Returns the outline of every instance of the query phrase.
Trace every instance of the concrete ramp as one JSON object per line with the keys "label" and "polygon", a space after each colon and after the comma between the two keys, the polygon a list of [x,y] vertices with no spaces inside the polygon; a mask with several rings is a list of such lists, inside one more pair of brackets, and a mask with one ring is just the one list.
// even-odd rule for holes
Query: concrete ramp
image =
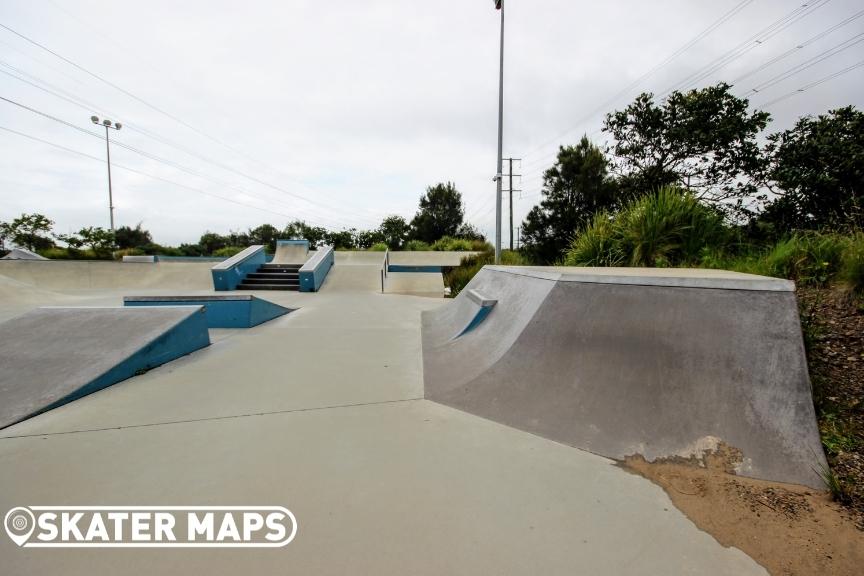
{"label": "concrete ramp", "polygon": [[41,308],[0,324],[0,429],[45,411],[52,409],[209,345],[209,337],[204,309],[199,306],[153,308]]}
{"label": "concrete ramp", "polygon": [[[822,487],[818,469],[825,461],[816,424],[793,284],[787,281],[729,272],[686,270],[485,267],[454,301],[422,315],[425,398],[608,457],[619,458],[640,453],[648,459],[697,455],[723,442],[741,451],[738,473],[753,477]],[[468,291],[498,302],[470,331],[462,331],[478,310]]]}
{"label": "concrete ramp", "polygon": [[276,251],[272,263],[275,264],[302,264],[306,262],[309,257],[309,243],[305,240],[277,240]]}
{"label": "concrete ramp", "polygon": [[439,298],[443,298],[445,290],[442,273],[438,272],[427,273],[423,272],[389,272],[385,278],[385,293],[393,294],[412,295]]}

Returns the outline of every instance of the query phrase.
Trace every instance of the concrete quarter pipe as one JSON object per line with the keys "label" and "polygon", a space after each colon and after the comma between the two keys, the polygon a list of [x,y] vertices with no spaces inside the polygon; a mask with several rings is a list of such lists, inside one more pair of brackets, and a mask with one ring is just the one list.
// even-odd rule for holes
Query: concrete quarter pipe
{"label": "concrete quarter pipe", "polygon": [[[641,453],[646,459],[698,455],[722,442],[742,452],[737,468],[741,475],[822,487],[818,468],[825,463],[816,422],[793,284],[783,280],[720,271],[563,268],[519,268],[486,266],[453,302],[422,314],[425,398],[614,459]],[[468,288],[498,301],[486,319],[470,331],[460,335],[472,310],[464,302]]]}

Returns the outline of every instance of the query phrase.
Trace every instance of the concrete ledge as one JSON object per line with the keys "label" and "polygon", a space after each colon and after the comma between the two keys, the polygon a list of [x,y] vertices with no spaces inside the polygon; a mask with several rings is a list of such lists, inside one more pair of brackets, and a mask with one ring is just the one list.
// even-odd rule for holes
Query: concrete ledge
{"label": "concrete ledge", "polygon": [[317,250],[313,256],[307,260],[305,264],[299,269],[300,292],[317,292],[321,287],[330,270],[333,265],[335,260],[333,247],[324,247]]}
{"label": "concrete ledge", "polygon": [[130,296],[124,297],[124,306],[131,307],[151,306],[149,307],[180,305],[200,306],[204,307],[208,328],[250,328],[289,313],[293,310],[256,297],[251,295],[213,295],[211,296]]}
{"label": "concrete ledge", "polygon": [[175,306],[148,309],[126,308],[41,308],[0,324],[0,357],[4,366],[0,372],[0,429],[67,403],[209,345],[209,336],[203,307],[197,306]]}
{"label": "concrete ledge", "polygon": [[257,270],[260,265],[266,263],[266,255],[263,244],[249,247],[232,257],[212,267],[211,272],[213,280],[214,289],[218,291],[235,290],[246,275]]}

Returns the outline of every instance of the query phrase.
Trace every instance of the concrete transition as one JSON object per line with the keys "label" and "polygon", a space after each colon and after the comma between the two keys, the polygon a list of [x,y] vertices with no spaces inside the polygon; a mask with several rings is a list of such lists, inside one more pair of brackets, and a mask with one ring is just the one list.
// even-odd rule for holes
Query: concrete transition
{"label": "concrete transition", "polygon": [[275,264],[303,264],[309,259],[309,242],[306,240],[277,240],[276,252],[271,262]]}
{"label": "concrete transition", "polygon": [[0,429],[64,404],[209,345],[209,337],[203,307],[182,307],[142,308],[40,308],[0,324],[0,361],[4,367],[0,374]]}
{"label": "concrete transition", "polygon": [[208,328],[250,328],[286,314],[295,310],[249,295],[212,295],[208,296],[124,296],[124,306],[130,307],[153,306],[204,306]]}
{"label": "concrete transition", "polygon": [[[425,398],[615,459],[639,453],[648,459],[698,456],[723,442],[741,451],[738,473],[751,477],[823,487],[818,470],[825,464],[816,422],[793,284],[788,281],[722,271],[565,268],[522,268],[485,266],[452,303],[423,313],[422,332]],[[498,300],[485,318],[466,332],[478,311],[478,294],[486,301]]]}
{"label": "concrete transition", "polygon": [[36,253],[26,249],[20,248],[13,248],[9,253],[2,257],[3,260],[48,260],[48,259]]}

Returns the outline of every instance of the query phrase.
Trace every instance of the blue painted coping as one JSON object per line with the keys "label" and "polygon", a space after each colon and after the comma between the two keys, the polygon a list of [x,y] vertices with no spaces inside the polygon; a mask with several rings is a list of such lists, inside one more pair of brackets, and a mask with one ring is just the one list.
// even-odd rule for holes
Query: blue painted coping
{"label": "blue painted coping", "polygon": [[246,249],[234,256],[212,267],[211,270],[215,291],[226,291],[235,290],[238,284],[242,282],[246,275],[257,270],[260,265],[266,263],[266,254],[263,245],[254,245]]}
{"label": "blue painted coping", "polygon": [[317,292],[323,283],[330,269],[335,264],[334,251],[332,246],[320,248],[299,270],[300,292]]}
{"label": "blue painted coping", "polygon": [[473,330],[483,322],[497,303],[497,300],[489,298],[480,293],[476,290],[471,289],[466,292],[466,296],[472,303],[478,307],[471,320],[466,326],[455,338],[460,337]]}
{"label": "blue painted coping", "polygon": [[120,363],[84,386],[27,416],[29,418],[37,414],[48,411],[134,376],[142,372],[156,367],[210,345],[210,341],[205,312],[202,307],[189,306],[190,311],[198,307],[196,312],[187,317]]}
{"label": "blue painted coping", "polygon": [[390,272],[403,272],[436,273],[441,273],[443,267],[439,265],[388,265],[387,270]]}
{"label": "blue painted coping", "polygon": [[130,296],[124,297],[124,306],[136,307],[145,306],[174,306],[183,305],[204,306],[208,328],[250,328],[289,313],[293,310],[256,297],[251,295],[219,295],[217,296]]}

